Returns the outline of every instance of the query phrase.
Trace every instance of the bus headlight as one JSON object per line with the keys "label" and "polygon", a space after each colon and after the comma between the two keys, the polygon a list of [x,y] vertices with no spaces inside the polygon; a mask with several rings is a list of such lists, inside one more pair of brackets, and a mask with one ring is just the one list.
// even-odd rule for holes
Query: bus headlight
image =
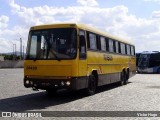
{"label": "bus headlight", "polygon": [[25,80],[27,81],[24,83],[29,84],[29,80]]}
{"label": "bus headlight", "polygon": [[70,81],[67,81],[66,84],[68,86],[70,86]]}

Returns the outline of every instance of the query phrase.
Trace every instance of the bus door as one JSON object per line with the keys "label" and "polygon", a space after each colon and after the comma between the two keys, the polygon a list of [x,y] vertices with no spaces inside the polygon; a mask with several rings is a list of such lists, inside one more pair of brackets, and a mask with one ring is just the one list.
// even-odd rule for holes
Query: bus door
{"label": "bus door", "polygon": [[79,76],[86,76],[87,74],[87,57],[86,46],[86,42],[85,31],[81,30],[79,30]]}

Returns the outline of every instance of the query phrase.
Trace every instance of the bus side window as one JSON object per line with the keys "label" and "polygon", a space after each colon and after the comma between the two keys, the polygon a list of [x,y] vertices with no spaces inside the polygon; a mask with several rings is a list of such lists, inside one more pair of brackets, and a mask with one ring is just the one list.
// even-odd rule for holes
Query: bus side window
{"label": "bus side window", "polygon": [[79,36],[80,34],[79,39],[79,58],[82,59],[86,59],[86,43],[85,36],[85,32],[81,30]]}
{"label": "bus side window", "polygon": [[95,34],[93,33],[89,33],[89,39],[90,49],[93,50],[98,50],[97,45],[97,38]]}
{"label": "bus side window", "polygon": [[112,39],[109,39],[109,52],[114,52],[113,41]]}
{"label": "bus side window", "polygon": [[122,54],[126,54],[125,49],[125,44],[124,43],[120,43],[121,48],[121,52]]}
{"label": "bus side window", "polygon": [[135,47],[133,47],[133,53],[135,56]]}
{"label": "bus side window", "polygon": [[119,53],[119,50],[118,41],[115,41],[116,51],[116,53]]}
{"label": "bus side window", "polygon": [[100,37],[101,49],[102,51],[106,51],[106,42],[104,37]]}
{"label": "bus side window", "polygon": [[135,54],[135,50],[133,46],[131,46],[131,55],[134,56]]}
{"label": "bus side window", "polygon": [[130,48],[130,45],[127,45],[127,54],[130,55],[131,55],[130,50],[131,52]]}

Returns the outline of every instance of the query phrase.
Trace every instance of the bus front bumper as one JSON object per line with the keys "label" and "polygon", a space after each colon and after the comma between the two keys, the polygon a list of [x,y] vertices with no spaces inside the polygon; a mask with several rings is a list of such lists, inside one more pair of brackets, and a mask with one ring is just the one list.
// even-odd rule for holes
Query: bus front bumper
{"label": "bus front bumper", "polygon": [[46,79],[30,78],[24,78],[24,86],[27,88],[42,89],[46,90],[47,89],[53,88],[60,89],[66,89],[77,90],[85,88],[88,86],[87,78],[85,77],[73,77],[75,78],[65,79]]}

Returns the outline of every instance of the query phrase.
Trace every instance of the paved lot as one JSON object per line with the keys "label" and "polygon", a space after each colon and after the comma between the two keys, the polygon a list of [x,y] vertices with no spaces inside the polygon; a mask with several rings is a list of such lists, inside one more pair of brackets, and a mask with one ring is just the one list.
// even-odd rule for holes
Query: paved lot
{"label": "paved lot", "polygon": [[8,111],[17,112],[15,111],[21,112],[33,110],[36,111],[160,111],[160,75],[156,74],[138,74],[129,80],[129,84],[125,85],[126,86],[109,85],[99,88],[97,94],[87,97],[83,95],[82,91],[72,92],[60,91],[56,96],[52,97],[48,97],[45,91],[39,90],[41,91],[33,91],[29,87],[28,89],[23,86],[23,69],[0,69],[0,111]]}

